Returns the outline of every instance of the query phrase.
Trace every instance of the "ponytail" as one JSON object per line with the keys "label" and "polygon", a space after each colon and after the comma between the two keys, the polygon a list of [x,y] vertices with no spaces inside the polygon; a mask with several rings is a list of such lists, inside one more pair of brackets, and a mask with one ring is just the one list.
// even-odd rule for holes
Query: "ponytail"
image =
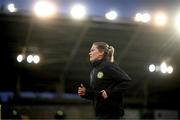
{"label": "ponytail", "polygon": [[109,60],[112,64],[114,61],[114,47],[113,46],[109,46],[108,49],[108,54]]}

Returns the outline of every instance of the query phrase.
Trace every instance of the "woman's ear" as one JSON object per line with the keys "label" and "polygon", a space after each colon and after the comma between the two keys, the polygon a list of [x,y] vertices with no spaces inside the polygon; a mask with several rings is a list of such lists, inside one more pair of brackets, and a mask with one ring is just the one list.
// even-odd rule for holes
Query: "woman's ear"
{"label": "woman's ear", "polygon": [[102,56],[104,55],[104,51],[100,51],[99,53],[101,57]]}

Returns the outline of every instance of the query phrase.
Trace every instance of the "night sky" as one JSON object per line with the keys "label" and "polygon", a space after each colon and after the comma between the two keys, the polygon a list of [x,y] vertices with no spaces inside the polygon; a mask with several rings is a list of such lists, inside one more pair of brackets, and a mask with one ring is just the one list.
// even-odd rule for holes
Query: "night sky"
{"label": "night sky", "polygon": [[[137,12],[146,12],[153,13],[157,11],[162,11],[166,12],[170,15],[172,15],[178,12],[179,11],[180,1],[178,0],[50,0],[52,1],[56,4],[58,8],[59,14],[68,14],[72,5],[79,3],[80,3],[86,6],[87,10],[88,16],[104,16],[105,13],[110,10],[116,10],[121,17],[127,17],[131,18],[134,17]],[[14,3],[17,9],[19,9],[19,11],[31,11],[33,8],[34,3],[38,0],[1,0],[0,3],[1,7],[3,6],[7,6],[9,2],[10,3]]]}

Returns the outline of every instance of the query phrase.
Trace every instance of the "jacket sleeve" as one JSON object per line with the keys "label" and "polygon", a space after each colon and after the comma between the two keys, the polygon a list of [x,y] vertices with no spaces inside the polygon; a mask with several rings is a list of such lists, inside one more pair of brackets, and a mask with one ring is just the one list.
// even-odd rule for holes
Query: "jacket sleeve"
{"label": "jacket sleeve", "polygon": [[120,93],[122,94],[123,92],[127,90],[128,87],[131,80],[131,78],[122,70],[117,66],[113,66],[108,69],[110,77],[110,79],[111,77],[113,81],[112,84],[111,84],[107,87],[106,91],[108,95],[108,96],[112,96],[117,95]]}

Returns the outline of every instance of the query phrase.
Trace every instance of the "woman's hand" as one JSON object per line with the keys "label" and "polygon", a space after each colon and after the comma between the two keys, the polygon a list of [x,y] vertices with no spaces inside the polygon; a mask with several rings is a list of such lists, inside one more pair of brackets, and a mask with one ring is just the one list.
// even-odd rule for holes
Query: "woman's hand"
{"label": "woman's hand", "polygon": [[82,83],[81,84],[79,88],[78,86],[78,95],[80,96],[84,96],[86,92],[86,89]]}
{"label": "woman's hand", "polygon": [[107,99],[108,96],[105,90],[103,90],[102,89],[101,94],[104,99]]}

